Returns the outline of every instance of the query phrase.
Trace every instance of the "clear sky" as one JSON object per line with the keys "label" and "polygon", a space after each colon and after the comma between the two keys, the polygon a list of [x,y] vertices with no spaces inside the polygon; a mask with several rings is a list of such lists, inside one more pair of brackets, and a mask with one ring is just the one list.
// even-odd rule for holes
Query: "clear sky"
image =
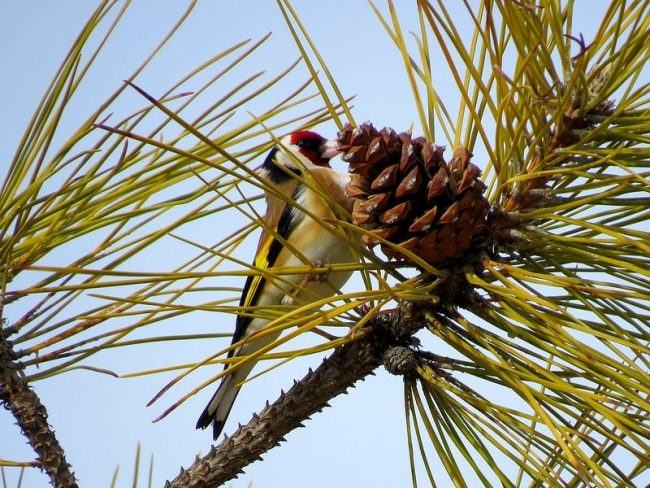
{"label": "clear sky", "polygon": [[[170,377],[123,380],[79,370],[33,386],[48,409],[52,423],[82,486],[107,486],[117,465],[121,466],[117,486],[130,486],[136,445],[140,441],[145,462],[154,455],[154,487],[175,476],[180,466],[188,466],[197,453],[205,453],[211,445],[211,433],[194,429],[195,421],[212,392],[208,388],[160,423],[150,423],[169,403],[147,409],[146,403]],[[410,477],[404,422],[402,381],[380,370],[347,394],[333,400],[330,407],[287,437],[287,442],[264,456],[265,461],[253,464],[230,486],[287,487],[373,486],[380,487],[408,486]],[[295,6],[345,94],[358,96],[353,103],[357,121],[371,120],[375,125],[405,130],[413,123],[417,134],[419,125],[400,57],[366,2],[358,0],[334,0],[323,2],[295,0]],[[39,98],[95,3],[90,0],[27,1],[0,0],[0,66],[4,67],[0,83],[0,169],[4,170]],[[254,0],[202,0],[179,34],[136,83],[156,95],[204,59],[243,39],[260,37],[272,30],[273,36],[238,76],[261,70],[278,73],[299,55],[275,2]],[[128,75],[181,13],[185,3],[175,0],[134,0],[129,13],[98,61],[62,130],[71,130]],[[291,363],[250,384],[240,395],[225,430],[230,433],[281,391],[320,361],[319,357]],[[222,345],[178,343],[175,350],[148,347],[93,359],[90,363],[123,373],[205,357]],[[29,460],[33,455],[8,412],[3,409],[0,413],[0,459]],[[205,321],[215,322],[219,331],[228,330],[233,317],[203,315],[190,319],[192,327],[205,331]],[[593,29],[599,2],[582,1],[581,32]],[[411,2],[396,0],[405,31],[418,29]],[[456,92],[443,75],[439,87],[445,101],[455,109]],[[49,486],[44,475],[29,471],[22,486],[33,487]],[[143,268],[169,270],[169,255],[160,254]],[[204,222],[205,234],[218,224],[236,229],[241,222]],[[160,325],[163,333],[172,333],[187,324],[173,323]],[[16,486],[17,470],[5,469],[8,486]],[[325,135],[334,136],[336,127],[330,122],[317,129]],[[254,111],[275,101],[267,99],[247,109]],[[8,310],[11,319],[20,315],[21,309]],[[132,100],[140,106],[144,103],[134,96]],[[206,236],[205,243],[218,240]],[[253,241],[246,249],[252,253]]]}

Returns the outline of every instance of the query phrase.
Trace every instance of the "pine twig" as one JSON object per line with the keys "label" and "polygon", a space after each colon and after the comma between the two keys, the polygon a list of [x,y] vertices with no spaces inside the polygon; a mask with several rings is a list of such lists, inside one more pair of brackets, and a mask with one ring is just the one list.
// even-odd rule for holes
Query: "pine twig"
{"label": "pine twig", "polygon": [[344,392],[356,382],[370,374],[383,363],[385,352],[395,345],[410,343],[412,335],[425,325],[417,305],[407,304],[399,309],[380,314],[369,322],[367,331],[362,338],[339,347],[315,370],[310,372],[300,381],[296,382],[290,390],[282,394],[273,404],[269,404],[246,425],[240,427],[231,437],[227,437],[217,446],[213,447],[205,457],[199,458],[187,469],[182,469],[180,474],[172,481],[165,484],[166,488],[198,488],[219,486],[236,477],[247,466],[284,440],[284,436],[325,407],[331,399]]}
{"label": "pine twig", "polygon": [[46,472],[50,479],[50,483],[57,488],[74,488],[78,486],[70,466],[66,461],[64,451],[47,421],[47,411],[36,394],[20,376],[20,367],[16,364],[14,354],[6,338],[4,329],[0,326],[0,401],[7,410],[11,411],[23,433],[36,453],[39,467]]}

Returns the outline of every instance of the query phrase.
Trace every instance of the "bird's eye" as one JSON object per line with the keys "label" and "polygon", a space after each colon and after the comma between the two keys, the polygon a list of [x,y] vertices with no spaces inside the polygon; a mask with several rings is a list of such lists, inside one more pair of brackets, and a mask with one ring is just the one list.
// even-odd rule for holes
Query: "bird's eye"
{"label": "bird's eye", "polygon": [[297,146],[301,149],[312,151],[317,151],[320,145],[320,141],[314,139],[306,138],[300,138],[296,143]]}

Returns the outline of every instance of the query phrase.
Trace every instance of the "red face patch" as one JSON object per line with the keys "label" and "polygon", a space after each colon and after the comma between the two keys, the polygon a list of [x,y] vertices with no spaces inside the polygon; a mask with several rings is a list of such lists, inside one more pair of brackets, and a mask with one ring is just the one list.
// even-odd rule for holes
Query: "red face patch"
{"label": "red face patch", "polygon": [[314,165],[329,167],[329,159],[322,157],[322,147],[325,140],[323,137],[316,133],[311,131],[299,131],[292,134],[290,140],[290,144],[298,147],[300,153],[310,160]]}
{"label": "red face patch", "polygon": [[304,139],[310,140],[317,141],[321,144],[324,139],[321,135],[312,131],[305,130],[301,131],[298,131],[292,134],[291,135],[290,144],[297,144],[299,140]]}

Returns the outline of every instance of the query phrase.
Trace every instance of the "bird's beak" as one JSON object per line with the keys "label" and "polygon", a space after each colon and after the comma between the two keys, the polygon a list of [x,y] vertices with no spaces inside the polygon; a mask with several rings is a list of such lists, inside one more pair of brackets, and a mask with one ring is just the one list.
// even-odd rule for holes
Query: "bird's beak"
{"label": "bird's beak", "polygon": [[338,144],[337,140],[333,139],[332,140],[328,140],[323,143],[320,148],[321,153],[321,158],[329,161],[332,158],[336,156],[341,152],[338,148]]}

